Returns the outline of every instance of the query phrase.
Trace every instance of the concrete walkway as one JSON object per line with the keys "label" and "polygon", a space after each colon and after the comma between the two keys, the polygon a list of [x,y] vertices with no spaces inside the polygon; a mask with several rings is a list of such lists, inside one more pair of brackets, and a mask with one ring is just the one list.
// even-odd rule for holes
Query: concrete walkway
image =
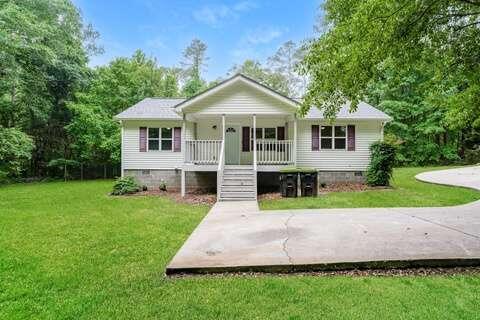
{"label": "concrete walkway", "polygon": [[[321,209],[299,210],[259,211],[257,203],[253,202],[218,202],[191,235],[167,267],[167,274],[186,272],[192,273],[234,271],[301,271],[343,269],[347,268],[476,265],[480,264],[480,201],[461,206],[428,208]],[[459,185],[480,190],[480,166],[457,169],[437,171],[420,174],[417,179],[434,183]]]}

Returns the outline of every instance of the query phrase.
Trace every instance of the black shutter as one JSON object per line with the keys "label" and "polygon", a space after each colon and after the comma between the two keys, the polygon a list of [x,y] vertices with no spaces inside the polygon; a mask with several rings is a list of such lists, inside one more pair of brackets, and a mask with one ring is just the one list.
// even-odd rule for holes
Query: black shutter
{"label": "black shutter", "polygon": [[250,150],[250,127],[242,127],[242,152],[249,152]]}
{"label": "black shutter", "polygon": [[319,149],[319,125],[312,125],[311,128],[311,139],[312,139],[311,143],[311,147],[312,151],[318,151]]}
{"label": "black shutter", "polygon": [[350,151],[355,151],[356,143],[356,139],[355,126],[353,125],[348,125],[347,128],[347,150]]}
{"label": "black shutter", "polygon": [[146,152],[147,148],[147,128],[145,127],[140,127],[139,130],[139,151],[142,152]]}

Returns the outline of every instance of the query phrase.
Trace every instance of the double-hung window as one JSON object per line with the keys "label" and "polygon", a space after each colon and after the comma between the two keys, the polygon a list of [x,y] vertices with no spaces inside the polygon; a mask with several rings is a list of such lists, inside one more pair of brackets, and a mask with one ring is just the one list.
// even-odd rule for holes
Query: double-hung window
{"label": "double-hung window", "polygon": [[320,143],[321,149],[325,149],[346,150],[346,126],[321,126],[320,135]]}
{"label": "double-hung window", "polygon": [[148,128],[148,151],[172,151],[173,147],[173,128]]}
{"label": "double-hung window", "polygon": [[[257,126],[256,131],[256,140],[276,140],[277,136],[276,128],[258,128]],[[250,134],[251,140],[251,146],[252,146],[251,150],[253,150],[253,128],[251,128],[251,136]],[[257,151],[262,149],[261,145],[257,145]],[[270,148],[267,146],[266,151]]]}

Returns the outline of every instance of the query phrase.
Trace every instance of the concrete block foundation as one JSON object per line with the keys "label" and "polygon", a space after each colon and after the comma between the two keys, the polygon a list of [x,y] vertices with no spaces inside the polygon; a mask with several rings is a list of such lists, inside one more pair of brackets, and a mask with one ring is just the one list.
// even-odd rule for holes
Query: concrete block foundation
{"label": "concrete block foundation", "polygon": [[328,184],[333,183],[339,183],[343,182],[352,183],[365,183],[366,172],[360,171],[318,171],[318,180],[319,184],[324,183]]}
{"label": "concrete block foundation", "polygon": [[[167,170],[149,169],[145,170],[139,169],[127,169],[123,172],[127,176],[132,176],[137,180],[140,185],[145,185],[150,189],[159,187],[163,180],[166,184],[168,190],[180,191],[181,185],[181,170]],[[198,172],[188,171],[186,174],[186,190],[190,192],[193,191],[216,192],[216,182],[217,184],[216,172]]]}

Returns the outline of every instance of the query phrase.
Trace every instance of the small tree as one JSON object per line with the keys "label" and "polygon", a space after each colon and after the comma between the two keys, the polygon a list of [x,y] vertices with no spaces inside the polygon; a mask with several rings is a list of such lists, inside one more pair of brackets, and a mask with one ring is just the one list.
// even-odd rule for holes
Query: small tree
{"label": "small tree", "polygon": [[64,179],[65,183],[67,181],[68,173],[68,167],[74,167],[79,165],[78,161],[60,158],[58,159],[51,160],[48,164],[48,167],[52,167],[63,168],[64,175]]}
{"label": "small tree", "polygon": [[367,184],[371,186],[388,186],[391,178],[395,161],[395,146],[391,144],[384,142],[380,141],[374,143],[370,146],[371,158],[367,173]]}

